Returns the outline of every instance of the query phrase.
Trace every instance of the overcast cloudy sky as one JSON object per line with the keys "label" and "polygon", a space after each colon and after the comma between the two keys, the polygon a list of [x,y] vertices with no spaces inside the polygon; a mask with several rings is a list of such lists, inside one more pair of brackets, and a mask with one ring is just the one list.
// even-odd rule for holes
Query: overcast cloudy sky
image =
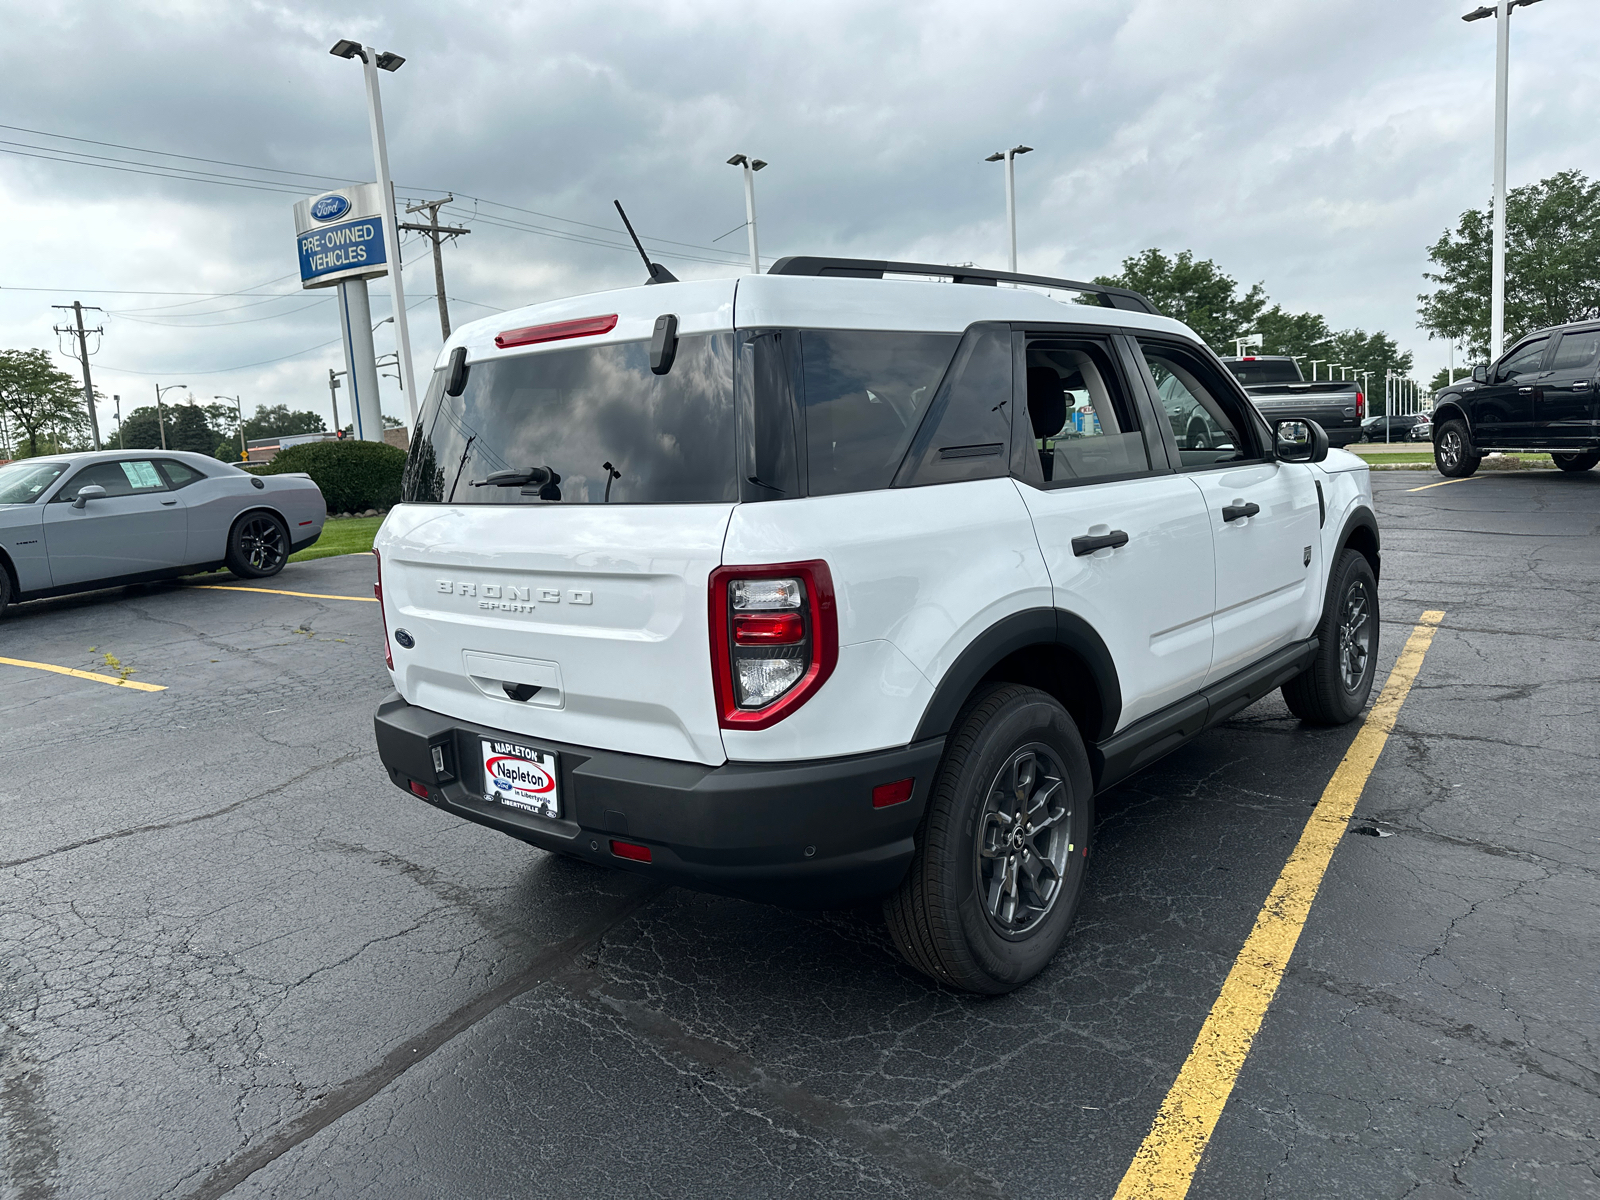
{"label": "overcast cloudy sky", "polygon": [[[337,37],[356,37],[409,59],[383,86],[393,172],[403,197],[460,196],[444,215],[474,229],[445,255],[455,323],[547,298],[643,281],[609,205],[619,196],[660,259],[683,278],[734,273],[743,258],[743,202],[740,173],[724,161],[737,150],[769,160],[757,184],[762,254],[830,253],[1004,266],[1003,170],[983,156],[1019,142],[1036,147],[1017,167],[1021,269],[1087,279],[1147,246],[1193,250],[1292,309],[1317,309],[1337,327],[1385,328],[1415,352],[1424,379],[1447,353],[1414,327],[1427,247],[1464,209],[1486,202],[1490,185],[1494,21],[1461,22],[1476,0],[1057,0],[1053,3],[694,3],[677,0],[572,4],[386,2],[380,10],[329,3],[0,3],[0,347],[56,347],[54,305],[76,299],[105,308],[94,381],[129,406],[149,402],[154,383],[184,383],[201,400],[220,393],[326,411],[328,367],[342,366],[331,294],[298,289],[291,202],[327,185],[286,171],[356,180],[372,176],[359,65],[328,56]],[[1513,187],[1570,167],[1600,175],[1600,3],[1548,0],[1513,16],[1510,175]],[[417,361],[425,372],[440,344],[429,262],[414,241],[406,281]],[[150,164],[214,173],[212,183],[137,173]],[[385,411],[404,415],[397,385],[385,380]],[[387,288],[373,286],[374,319],[388,314]],[[393,349],[392,325],[381,327],[379,353]]]}

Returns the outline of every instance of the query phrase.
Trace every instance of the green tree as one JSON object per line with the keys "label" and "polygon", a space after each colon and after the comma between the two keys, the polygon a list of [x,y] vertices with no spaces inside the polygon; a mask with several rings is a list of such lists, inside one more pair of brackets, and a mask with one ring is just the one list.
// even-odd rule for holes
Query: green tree
{"label": "green tree", "polygon": [[244,421],[244,429],[246,440],[319,432],[324,431],[326,427],[323,418],[315,412],[306,410],[292,411],[285,404],[258,407],[255,414]]}
{"label": "green tree", "polygon": [[[1510,191],[1506,209],[1507,234],[1505,336],[1507,345],[1534,329],[1600,316],[1600,183],[1574,169]],[[1435,336],[1464,343],[1476,360],[1487,360],[1489,352],[1491,297],[1492,209],[1463,212],[1455,231],[1447,230],[1428,252],[1438,270],[1424,273],[1424,278],[1437,286],[1433,292],[1419,295],[1419,324]]]}
{"label": "green tree", "polygon": [[[1301,368],[1309,379],[1311,361],[1328,359],[1328,351],[1333,335],[1325,319],[1318,314],[1308,312],[1292,314],[1275,304],[1257,317],[1251,332],[1261,334],[1263,341],[1258,353],[1270,355],[1288,355],[1299,359]],[[1231,344],[1227,352],[1233,353]]]}
{"label": "green tree", "polygon": [[[126,414],[118,431],[118,443],[125,448],[160,448],[163,444],[155,405],[136,407]],[[176,433],[176,409],[171,406],[163,406],[168,446],[172,446]]]}
{"label": "green tree", "polygon": [[1185,323],[1219,354],[1233,354],[1235,337],[1252,329],[1268,303],[1261,283],[1256,283],[1240,296],[1237,283],[1210,260],[1196,260],[1192,252],[1185,249],[1172,258],[1156,247],[1123,260],[1121,274],[1096,278],[1095,283],[1130,288],[1146,296],[1160,312]]}
{"label": "green tree", "polygon": [[1358,329],[1348,329],[1333,335],[1325,352],[1330,361],[1344,366],[1339,377],[1363,382],[1368,394],[1368,412],[1372,415],[1382,415],[1386,375],[1408,377],[1413,364],[1411,351],[1401,352],[1393,338],[1381,332],[1368,334]]}
{"label": "green tree", "polygon": [[18,437],[17,457],[30,457],[68,447],[88,437],[89,424],[80,384],[70,375],[54,368],[47,352],[41,349],[0,351],[0,408],[13,430],[19,428],[26,437],[26,446],[19,445],[23,439]]}

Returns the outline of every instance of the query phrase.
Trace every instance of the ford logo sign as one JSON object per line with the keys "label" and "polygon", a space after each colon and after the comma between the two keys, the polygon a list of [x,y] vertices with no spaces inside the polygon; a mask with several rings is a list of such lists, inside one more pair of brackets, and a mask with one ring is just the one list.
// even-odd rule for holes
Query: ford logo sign
{"label": "ford logo sign", "polygon": [[316,221],[323,222],[334,220],[346,214],[351,207],[348,199],[342,195],[330,194],[320,198],[311,205],[310,214]]}

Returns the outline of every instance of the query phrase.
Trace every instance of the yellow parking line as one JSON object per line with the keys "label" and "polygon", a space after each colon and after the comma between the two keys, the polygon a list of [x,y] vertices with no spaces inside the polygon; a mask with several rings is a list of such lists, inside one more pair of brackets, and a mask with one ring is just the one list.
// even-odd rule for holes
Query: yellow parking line
{"label": "yellow parking line", "polygon": [[0,657],[0,664],[39,670],[147,692],[157,692],[168,689],[163,685],[157,685],[55,665],[5,657]]}
{"label": "yellow parking line", "polygon": [[368,602],[377,603],[375,596],[354,596],[307,593],[303,592],[238,586],[226,585],[190,585],[197,588],[207,590],[219,590],[239,592],[250,592],[329,600]]}
{"label": "yellow parking line", "polygon": [[1464,482],[1474,478],[1482,478],[1477,476],[1466,477],[1447,479],[1437,482],[1410,489],[1407,489],[1408,493],[1420,492],[1420,491],[1456,483]]}
{"label": "yellow parking line", "polygon": [[1320,799],[1260,913],[1215,1002],[1190,1053],[1115,1194],[1115,1200],[1183,1200],[1293,952],[1326,869],[1397,718],[1444,613],[1429,611],[1422,613],[1380,695]]}

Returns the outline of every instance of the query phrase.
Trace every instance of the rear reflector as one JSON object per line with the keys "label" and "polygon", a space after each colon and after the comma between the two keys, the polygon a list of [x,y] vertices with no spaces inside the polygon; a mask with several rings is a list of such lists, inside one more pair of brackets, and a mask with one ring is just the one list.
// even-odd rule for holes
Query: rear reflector
{"label": "rear reflector", "polygon": [[424,799],[429,798],[429,790],[426,785],[418,781],[414,780],[410,782],[410,789],[418,796]]}
{"label": "rear reflector", "polygon": [[504,331],[495,337],[496,346],[502,349],[518,346],[604,334],[614,329],[618,321],[618,314],[608,314]]}
{"label": "rear reflector", "polygon": [[610,843],[611,852],[617,857],[635,861],[647,863],[651,862],[651,850],[645,846],[612,839]]}
{"label": "rear reflector", "polygon": [[804,621],[799,612],[774,612],[770,613],[736,613],[733,620],[734,640],[736,645],[787,645],[804,641],[805,631]]}
{"label": "rear reflector", "polygon": [[873,808],[884,808],[908,801],[911,797],[914,786],[914,779],[908,778],[902,780],[874,787],[872,794]]}

